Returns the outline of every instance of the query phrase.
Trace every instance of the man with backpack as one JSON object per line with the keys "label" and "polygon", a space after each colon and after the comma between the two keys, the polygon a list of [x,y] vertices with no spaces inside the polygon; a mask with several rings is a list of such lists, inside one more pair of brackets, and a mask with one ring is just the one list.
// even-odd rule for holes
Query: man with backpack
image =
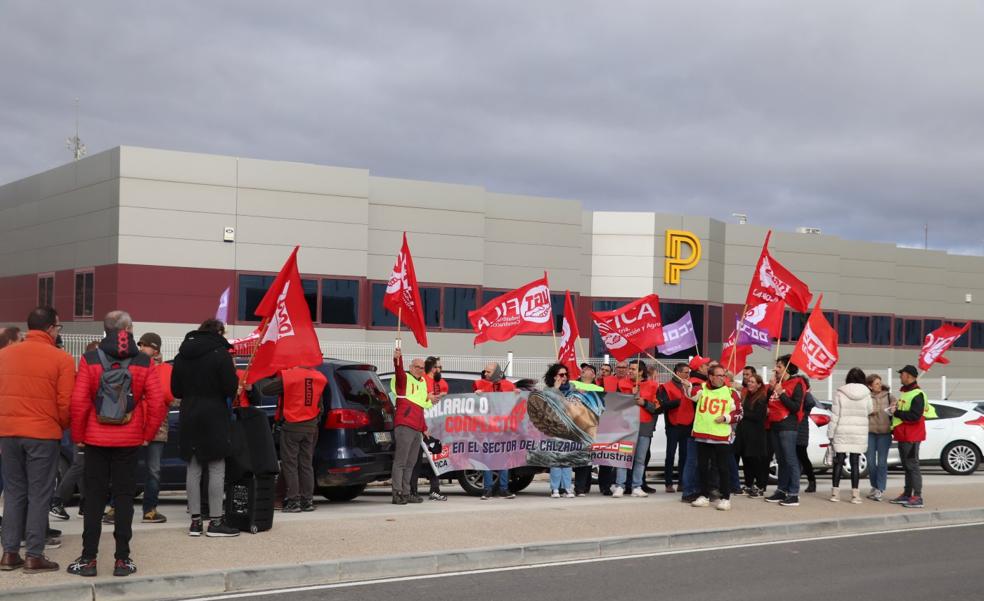
{"label": "man with backpack", "polygon": [[148,355],[140,353],[132,333],[132,319],[128,313],[114,309],[104,317],[105,336],[96,350],[84,353],[80,361],[71,402],[71,430],[73,442],[84,449],[86,456],[83,479],[85,487],[83,545],[81,556],[68,566],[67,573],[89,577],[96,576],[98,547],[102,526],[102,510],[107,498],[111,497],[114,508],[114,537],[116,544],[113,576],[127,576],[137,571],[130,554],[138,450],[153,440],[166,413],[159,377]]}

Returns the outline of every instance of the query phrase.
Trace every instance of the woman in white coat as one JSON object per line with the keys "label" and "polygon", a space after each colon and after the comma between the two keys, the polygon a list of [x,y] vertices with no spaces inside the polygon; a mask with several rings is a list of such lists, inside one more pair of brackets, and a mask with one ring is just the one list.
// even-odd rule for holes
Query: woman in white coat
{"label": "woman in white coat", "polygon": [[839,486],[845,460],[849,457],[852,492],[851,503],[861,504],[859,485],[860,476],[859,463],[859,456],[866,452],[868,439],[868,417],[872,410],[872,400],[864,372],[860,369],[855,367],[848,372],[845,384],[837,389],[832,406],[832,416],[828,428],[828,434],[835,453],[833,468],[831,502],[839,502]]}

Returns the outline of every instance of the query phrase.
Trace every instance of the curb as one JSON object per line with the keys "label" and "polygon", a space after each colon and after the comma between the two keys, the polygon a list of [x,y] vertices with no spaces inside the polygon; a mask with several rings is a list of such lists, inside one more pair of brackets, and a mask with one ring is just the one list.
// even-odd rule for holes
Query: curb
{"label": "curb", "polygon": [[670,533],[522,545],[432,553],[335,560],[302,564],[240,568],[190,574],[132,578],[4,591],[4,601],[147,601],[340,583],[475,570],[536,565],[568,560],[577,560],[682,550],[691,550],[745,543],[757,543],[879,531],[891,529],[984,522],[984,507],[979,508],[825,520]]}

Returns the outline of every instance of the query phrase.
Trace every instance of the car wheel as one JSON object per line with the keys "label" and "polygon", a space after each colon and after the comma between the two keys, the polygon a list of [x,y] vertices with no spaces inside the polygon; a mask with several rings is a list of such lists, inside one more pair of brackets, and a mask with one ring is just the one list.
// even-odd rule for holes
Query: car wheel
{"label": "car wheel", "polygon": [[957,441],[949,444],[945,447],[941,455],[941,465],[948,473],[956,475],[969,475],[975,472],[980,462],[980,452],[973,444],[962,441]]}
{"label": "car wheel", "polygon": [[[866,454],[862,453],[859,456],[859,477],[864,478],[868,476],[867,461]],[[844,463],[843,470],[844,474],[849,476],[851,473],[850,462],[846,459]]]}
{"label": "car wheel", "polygon": [[319,489],[319,493],[329,501],[344,502],[352,501],[364,492],[366,484],[356,485],[333,487],[327,487]]}
{"label": "car wheel", "polygon": [[768,484],[773,485],[778,484],[778,461],[773,457],[770,462],[768,472]]}
{"label": "car wheel", "polygon": [[[484,490],[484,472],[477,470],[463,470],[458,476],[458,483],[467,494],[471,496],[481,496]],[[498,474],[493,472],[493,486],[497,485]]]}
{"label": "car wheel", "polygon": [[535,474],[525,474],[527,475],[510,476],[509,488],[512,493],[517,493],[527,488],[533,481]]}

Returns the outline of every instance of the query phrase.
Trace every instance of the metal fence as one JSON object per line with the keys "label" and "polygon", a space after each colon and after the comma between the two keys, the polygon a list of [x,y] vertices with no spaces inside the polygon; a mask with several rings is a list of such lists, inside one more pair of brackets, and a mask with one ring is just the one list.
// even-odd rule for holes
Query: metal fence
{"label": "metal fence", "polygon": [[[441,355],[443,370],[479,373],[489,361],[498,361],[512,377],[540,380],[549,365],[555,360],[551,357],[518,357],[511,354],[503,356],[460,355]],[[391,342],[381,343],[329,341],[320,343],[324,356],[366,363],[377,366],[381,372],[391,371],[393,347]],[[931,375],[920,378],[920,384],[930,399],[948,398],[952,400],[984,400],[984,378],[951,378],[944,376]],[[835,370],[831,378],[824,381],[812,383],[812,389],[815,397],[821,400],[830,400],[836,387],[844,382],[847,370]],[[97,336],[73,334],[62,334],[65,349],[78,360],[89,342],[100,340]],[[880,374],[884,383],[893,389],[899,387],[898,376],[893,369],[882,366],[864,370]],[[183,339],[179,337],[162,337],[162,355],[169,360],[176,355]],[[657,366],[659,381],[664,381],[671,376],[665,366]],[[604,362],[604,358],[596,357],[586,361],[598,366]],[[766,374],[772,373],[770,366],[762,366]],[[408,360],[421,355],[407,353]],[[673,360],[668,359],[664,363],[669,366]]]}

